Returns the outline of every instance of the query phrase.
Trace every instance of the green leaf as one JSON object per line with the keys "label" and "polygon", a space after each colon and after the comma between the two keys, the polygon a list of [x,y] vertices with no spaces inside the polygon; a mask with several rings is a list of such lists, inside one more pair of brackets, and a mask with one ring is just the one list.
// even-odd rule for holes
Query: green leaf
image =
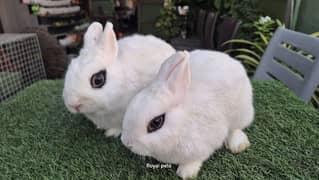
{"label": "green leaf", "polygon": [[259,62],[259,61],[254,58],[250,56],[241,54],[241,55],[234,56],[236,57],[234,58],[244,61],[244,63],[251,65],[255,67],[258,66]]}
{"label": "green leaf", "polygon": [[230,49],[225,51],[225,53],[237,52],[242,53],[247,53],[254,56],[256,59],[260,60],[261,58],[262,57],[253,51],[248,49],[243,48],[239,48],[237,49]]}
{"label": "green leaf", "polygon": [[260,37],[263,41],[265,44],[266,45],[270,44],[269,43],[269,42],[265,36],[260,32],[255,33],[260,36]]}
{"label": "green leaf", "polygon": [[319,97],[315,95],[313,97],[312,95],[313,102],[314,100],[315,105],[319,106]]}
{"label": "green leaf", "polygon": [[215,0],[215,3],[214,4],[216,8],[220,10],[221,6],[221,0]]}
{"label": "green leaf", "polygon": [[227,41],[222,44],[225,45],[230,43],[234,43],[245,44],[250,45],[255,47],[263,54],[265,50],[260,46],[256,43],[254,43],[250,41],[242,39],[234,39]]}
{"label": "green leaf", "polygon": [[284,25],[280,20],[276,19],[276,22],[279,27],[284,27]]}
{"label": "green leaf", "polygon": [[310,34],[310,36],[317,37],[319,37],[319,32],[315,32],[315,33]]}

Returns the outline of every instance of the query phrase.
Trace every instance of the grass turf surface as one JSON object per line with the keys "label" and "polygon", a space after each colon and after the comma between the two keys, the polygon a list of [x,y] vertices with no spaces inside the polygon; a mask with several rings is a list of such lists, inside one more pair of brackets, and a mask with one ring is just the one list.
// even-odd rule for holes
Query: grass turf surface
{"label": "grass turf surface", "polygon": [[[178,179],[175,166],[165,169],[152,169],[146,168],[146,160],[130,152],[122,146],[119,139],[105,138],[102,131],[95,129],[93,124],[80,115],[71,115],[64,107],[61,96],[63,81],[41,81],[26,89],[10,100],[0,105],[0,179],[142,179]],[[254,82],[256,117],[253,125],[246,130],[252,146],[246,151],[236,155],[232,154],[224,148],[215,153],[203,166],[197,179],[319,179],[319,112],[309,105],[305,105],[280,84],[275,82]]]}

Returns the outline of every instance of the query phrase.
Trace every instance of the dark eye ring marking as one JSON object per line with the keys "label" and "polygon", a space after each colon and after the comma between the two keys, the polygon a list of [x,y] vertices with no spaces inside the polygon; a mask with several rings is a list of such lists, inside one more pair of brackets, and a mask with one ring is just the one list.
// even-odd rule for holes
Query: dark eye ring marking
{"label": "dark eye ring marking", "polygon": [[98,72],[94,74],[93,74],[90,80],[90,81],[92,88],[96,89],[101,88],[105,85],[106,79],[106,70],[102,70]]}
{"label": "dark eye ring marking", "polygon": [[147,127],[147,132],[150,133],[151,133],[158,130],[159,129],[164,125],[165,119],[165,113],[163,114],[153,118],[149,123]]}

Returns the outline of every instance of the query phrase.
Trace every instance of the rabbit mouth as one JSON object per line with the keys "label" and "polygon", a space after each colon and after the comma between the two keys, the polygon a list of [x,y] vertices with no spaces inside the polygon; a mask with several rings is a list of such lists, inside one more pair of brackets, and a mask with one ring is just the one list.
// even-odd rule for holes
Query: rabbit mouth
{"label": "rabbit mouth", "polygon": [[82,106],[78,106],[72,107],[74,106],[69,106],[68,109],[71,113],[75,114],[80,113],[90,113],[86,107],[85,105],[80,105]]}
{"label": "rabbit mouth", "polygon": [[136,154],[137,154],[141,156],[151,156],[149,152],[144,148],[141,148],[139,149],[133,146],[128,146],[129,149]]}
{"label": "rabbit mouth", "polygon": [[74,114],[79,113],[79,110],[78,112],[79,109],[75,109],[74,107],[67,105],[66,104],[66,109],[67,107],[68,111]]}
{"label": "rabbit mouth", "polygon": [[73,109],[77,112],[75,113],[80,113],[84,114],[82,113],[89,114],[99,112],[103,112],[104,110],[103,108],[99,107],[95,106],[97,105],[89,104],[83,104],[77,109]]}

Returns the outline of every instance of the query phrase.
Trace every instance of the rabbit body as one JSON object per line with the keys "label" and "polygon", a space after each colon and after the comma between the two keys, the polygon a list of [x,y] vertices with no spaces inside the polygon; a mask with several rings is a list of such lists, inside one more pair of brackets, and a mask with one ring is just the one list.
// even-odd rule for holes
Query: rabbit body
{"label": "rabbit body", "polygon": [[[122,73],[122,89],[117,89],[117,92],[113,92],[113,96],[112,100],[106,100],[105,109],[92,113],[85,114],[88,118],[94,122],[98,128],[103,129],[111,129],[109,128],[121,129],[122,125],[122,120],[129,100],[140,90],[153,80],[156,75],[161,64],[167,57],[173,54],[175,50],[163,41],[151,35],[146,36],[140,35],[135,35],[118,40],[119,51],[118,58],[118,63],[114,64],[114,66],[118,66],[120,70],[118,73]],[[159,51],[162,53],[154,53]]]}
{"label": "rabbit body", "polygon": [[[164,60],[175,52],[174,48],[164,41],[153,36],[135,35],[124,38],[116,42],[112,24],[108,23],[103,31],[102,25],[98,23],[94,23],[89,26],[84,39],[84,46],[81,51],[79,56],[71,61],[66,74],[63,95],[65,104],[69,111],[75,113],[82,113],[92,121],[93,121],[97,128],[106,129],[106,136],[118,136],[121,131],[123,116],[127,105],[129,101],[137,92],[148,84],[156,75],[161,64]],[[100,77],[93,77],[95,73],[105,70],[105,84],[101,87],[93,88],[92,83],[96,82],[100,83]]]}
{"label": "rabbit body", "polygon": [[[249,146],[249,142],[247,137],[242,130],[252,123],[254,115],[252,88],[249,79],[244,68],[241,63],[233,59],[224,53],[201,50],[197,50],[190,53],[178,53],[167,60],[162,66],[157,78],[151,85],[144,89],[134,97],[128,108],[124,118],[123,127],[122,142],[134,152],[141,155],[151,156],[161,161],[170,163],[179,164],[177,174],[183,178],[187,178],[196,176],[201,166],[202,162],[208,159],[213,152],[222,147],[223,143],[233,152],[237,153],[243,150]],[[165,118],[164,125],[157,131],[150,133],[145,132],[146,128],[150,126],[149,120],[161,114],[165,114]]]}

